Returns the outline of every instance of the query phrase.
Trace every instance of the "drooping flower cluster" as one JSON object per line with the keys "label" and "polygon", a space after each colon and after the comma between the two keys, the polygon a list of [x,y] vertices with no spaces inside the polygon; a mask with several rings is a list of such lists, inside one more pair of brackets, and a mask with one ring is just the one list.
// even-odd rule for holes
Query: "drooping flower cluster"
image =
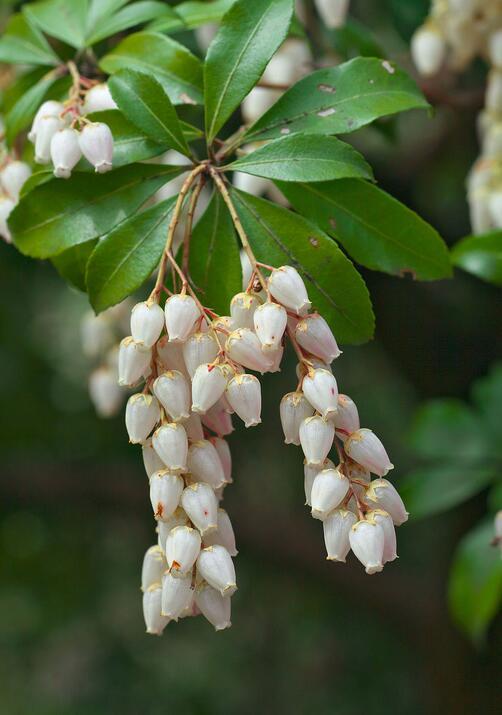
{"label": "drooping flower cluster", "polygon": [[50,100],[43,102],[36,113],[28,138],[35,146],[35,162],[42,164],[53,164],[55,177],[68,179],[82,156],[92,165],[97,173],[104,173],[112,169],[113,149],[113,135],[108,125],[103,122],[91,122],[86,115],[96,111],[117,108],[106,84],[97,85],[76,75],[69,99],[65,102]]}
{"label": "drooping flower cluster", "polygon": [[478,127],[482,152],[467,177],[467,190],[473,233],[482,233],[502,227],[502,0],[434,0],[429,16],[423,26],[417,30],[412,40],[411,49],[414,61],[420,73],[425,76],[433,76],[445,65],[457,72],[464,70],[475,57],[480,56],[490,65],[485,100],[485,107],[479,116]]}

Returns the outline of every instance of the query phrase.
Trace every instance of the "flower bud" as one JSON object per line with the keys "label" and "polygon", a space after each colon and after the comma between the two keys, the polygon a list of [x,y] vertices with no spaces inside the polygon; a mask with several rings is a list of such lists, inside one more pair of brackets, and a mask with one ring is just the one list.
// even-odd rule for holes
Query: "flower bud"
{"label": "flower bud", "polygon": [[152,350],[146,347],[129,336],[123,339],[120,344],[118,362],[118,383],[122,386],[132,386],[136,384],[148,369],[151,361]]}
{"label": "flower bud", "polygon": [[246,368],[258,371],[262,373],[267,371],[271,366],[272,362],[267,355],[263,353],[261,344],[258,338],[254,332],[248,328],[242,328],[231,332],[226,341],[225,349],[230,359]]}
{"label": "flower bud", "polygon": [[305,317],[297,323],[295,330],[295,337],[299,345],[305,350],[311,354],[316,356],[322,360],[328,365],[341,354],[334,336],[327,322],[321,315],[315,313]]}
{"label": "flower bud", "polygon": [[85,125],[79,136],[79,142],[81,151],[85,158],[94,166],[96,173],[104,173],[112,169],[113,145],[113,137],[110,128],[104,123],[99,122]]}
{"label": "flower bud", "polygon": [[203,364],[212,363],[217,357],[220,347],[212,332],[202,333],[204,332],[196,332],[188,338],[183,347],[183,351],[184,361],[189,374],[193,378],[198,367]]}
{"label": "flower bud", "polygon": [[178,474],[174,474],[165,469],[154,473],[150,480],[150,499],[154,513],[155,518],[159,520],[167,520],[174,512],[178,506],[184,486],[183,480]]}
{"label": "flower bud", "polygon": [[268,280],[268,285],[271,295],[280,303],[284,306],[303,316],[307,313],[311,306],[304,283],[296,269],[291,266],[283,266],[273,270]]}
{"label": "flower bud", "polygon": [[223,394],[227,385],[227,378],[225,370],[220,365],[208,364],[207,363],[198,366],[193,377],[192,386],[192,409],[194,413],[204,414],[209,409],[214,406],[219,399]]}
{"label": "flower bud", "polygon": [[213,490],[209,484],[198,482],[185,488],[181,497],[181,505],[195,526],[204,537],[209,532],[216,530],[218,522],[218,502]]}
{"label": "flower bud", "polygon": [[[189,519],[185,512],[181,507],[177,507],[173,513],[164,520],[158,520],[156,530],[158,534],[158,544],[165,553],[166,541],[169,534],[175,527],[189,525]],[[167,561],[166,563],[166,569],[167,567]]]}
{"label": "flower bud", "polygon": [[315,410],[305,397],[302,392],[293,392],[285,394],[280,404],[280,417],[286,444],[300,445],[299,429],[303,421],[314,414]]}
{"label": "flower bud", "polygon": [[322,369],[310,370],[303,380],[302,387],[305,396],[312,406],[320,413],[322,417],[327,418],[335,414],[338,406],[338,389],[336,380],[330,371]]}
{"label": "flower bud", "polygon": [[4,190],[14,202],[18,202],[21,189],[30,176],[32,172],[30,167],[26,162],[16,160],[8,163],[3,169],[0,174],[0,183]]}
{"label": "flower bud", "polygon": [[204,425],[221,437],[227,436],[233,432],[233,427],[231,415],[226,410],[221,408],[219,401],[215,406],[208,410],[202,417],[202,421]]}
{"label": "flower bud", "polygon": [[161,635],[165,627],[169,623],[169,618],[161,615],[161,609],[162,587],[158,584],[149,588],[143,595],[143,611],[147,634]]}
{"label": "flower bud", "polygon": [[202,440],[191,445],[188,452],[188,471],[194,476],[196,480],[204,482],[208,484],[213,488],[217,488],[225,482],[225,477],[222,465],[215,448],[208,440]]}
{"label": "flower bud", "polygon": [[187,380],[183,374],[176,370],[170,370],[158,376],[154,382],[152,388],[155,395],[170,418],[172,422],[181,422],[187,420],[190,415],[190,387]]}
{"label": "flower bud", "polygon": [[411,52],[412,58],[420,74],[427,77],[434,75],[439,71],[443,62],[446,51],[446,45],[445,41],[438,30],[434,26],[420,27],[415,33],[411,40]]}
{"label": "flower bud", "polygon": [[349,536],[351,528],[357,521],[357,517],[350,511],[343,508],[332,511],[323,522],[324,537],[327,553],[327,560],[339,561],[345,563],[347,554],[350,550]]}
{"label": "flower bud", "polygon": [[331,448],[334,438],[334,426],[319,416],[315,415],[304,420],[300,425],[299,434],[300,442],[306,459],[308,464],[313,466],[322,464],[326,458]]}
{"label": "flower bud", "polygon": [[64,110],[64,105],[60,102],[53,100],[49,100],[42,103],[35,115],[30,132],[29,131],[28,137],[29,141],[33,143],[35,142],[37,133],[40,125],[41,119],[48,116],[59,118],[59,116]]}
{"label": "flower bud", "polygon": [[227,385],[226,394],[228,401],[235,412],[244,422],[246,427],[251,427],[261,423],[261,389],[259,380],[254,375],[243,374],[234,376]]}
{"label": "flower bud", "polygon": [[374,479],[370,484],[366,492],[366,498],[368,502],[374,504],[379,508],[389,513],[395,525],[399,526],[407,521],[409,515],[399,494],[393,485],[387,479]]}
{"label": "flower bud", "polygon": [[168,336],[164,335],[158,340],[156,347],[158,359],[165,370],[175,370],[181,373],[186,377],[190,377],[186,367],[183,355],[183,351],[184,345],[177,343],[173,343],[169,342]]}
{"label": "flower bud", "polygon": [[149,479],[155,472],[165,470],[165,466],[153,447],[152,440],[153,439],[149,438],[142,443],[142,455],[144,466]]}
{"label": "flower bud", "polygon": [[187,434],[183,426],[177,423],[168,423],[162,425],[154,432],[152,440],[154,448],[161,459],[169,470],[175,472],[185,472],[187,468],[188,441]]}
{"label": "flower bud", "polygon": [[227,550],[221,545],[215,545],[202,549],[197,560],[197,569],[200,576],[206,580],[209,584],[223,595],[231,596],[237,588],[236,583],[235,571],[231,556]]}
{"label": "flower bud", "polygon": [[10,230],[8,226],[8,219],[10,215],[14,209],[16,205],[14,201],[6,196],[0,196],[0,235],[7,243],[11,243],[11,234]]}
{"label": "flower bud", "polygon": [[219,591],[215,589],[207,583],[202,583],[197,588],[195,592],[195,602],[202,614],[214,627],[216,631],[223,630],[231,626],[231,600],[230,596],[222,596]]}
{"label": "flower bud", "polygon": [[230,449],[228,443],[223,439],[219,437],[213,437],[208,439],[215,448],[223,468],[225,478],[225,482],[229,483],[232,482],[232,459]]}
{"label": "flower bud", "polygon": [[54,168],[54,175],[58,178],[68,179],[71,175],[72,170],[78,163],[82,155],[79,143],[79,133],[74,129],[68,127],[59,129],[52,138],[50,145],[50,153]]}
{"label": "flower bud", "polygon": [[184,575],[176,575],[169,571],[164,574],[162,585],[161,614],[176,622],[182,614],[190,605],[193,593],[191,586],[192,577],[191,573]]}
{"label": "flower bud", "polygon": [[51,142],[56,133],[64,126],[63,121],[56,116],[43,116],[38,123],[35,144],[35,162],[41,164],[45,164],[49,163],[51,156]]}
{"label": "flower bud", "polygon": [[388,512],[380,509],[376,509],[371,511],[367,512],[366,517],[368,520],[372,520],[382,527],[384,534],[384,539],[383,564],[395,560],[397,557],[397,545],[395,527],[392,518]]}
{"label": "flower bud", "polygon": [[185,429],[187,433],[188,438],[191,442],[195,442],[200,441],[204,439],[204,432],[201,420],[199,416],[195,414],[191,413],[188,419],[184,424]]}
{"label": "flower bud", "polygon": [[313,518],[324,520],[332,510],[339,506],[347,494],[350,484],[346,476],[338,469],[324,469],[317,474],[313,482],[311,494],[312,512]]}
{"label": "flower bud", "polygon": [[336,434],[342,441],[346,440],[348,436],[360,429],[359,417],[357,407],[351,398],[343,394],[339,394],[337,402],[338,409],[333,418]]}
{"label": "flower bud", "polygon": [[287,324],[287,311],[279,304],[268,301],[257,308],[254,314],[254,328],[264,350],[267,351],[273,351],[279,349]]}
{"label": "flower bud", "polygon": [[281,371],[281,364],[284,352],[284,348],[281,344],[277,349],[273,350],[267,350],[266,353],[267,358],[271,361],[270,367],[264,372],[269,373],[276,373]]}
{"label": "flower bud", "polygon": [[257,294],[242,292],[235,295],[232,299],[230,305],[230,312],[234,331],[239,328],[245,328],[253,330],[254,326],[253,320],[255,311],[261,305],[261,301]]}
{"label": "flower bud", "polygon": [[381,526],[374,521],[362,520],[354,524],[351,528],[349,535],[349,540],[352,550],[357,558],[365,567],[366,573],[371,574],[382,571],[383,567],[384,537],[384,532]]}
{"label": "flower bud", "polygon": [[338,28],[344,25],[348,11],[349,0],[315,0],[315,6],[325,25],[329,28]]}
{"label": "flower bud", "polygon": [[377,436],[370,429],[362,428],[351,434],[344,444],[344,449],[348,456],[368,470],[377,475],[383,477],[395,466],[390,461],[386,451],[383,445]]}
{"label": "flower bud", "polygon": [[165,318],[167,331],[170,342],[184,342],[193,330],[195,323],[200,316],[200,312],[193,298],[188,295],[179,294],[171,296],[165,303]]}
{"label": "flower bud", "polygon": [[218,509],[217,525],[217,529],[204,536],[204,542],[206,546],[216,545],[220,545],[226,548],[230,555],[230,556],[235,557],[238,553],[236,547],[235,536],[230,518],[225,510],[221,508]]}
{"label": "flower bud", "polygon": [[159,338],[164,326],[164,313],[161,307],[156,303],[147,301],[138,303],[134,306],[131,312],[131,335],[136,341],[141,342],[147,347],[151,347],[156,343]]}
{"label": "flower bud", "polygon": [[149,394],[138,393],[130,397],[127,403],[125,414],[125,422],[129,437],[129,441],[134,444],[143,442],[149,435],[157,423],[160,419],[160,409],[159,404],[156,398]]}
{"label": "flower bud", "polygon": [[162,549],[157,544],[149,548],[145,554],[142,567],[141,582],[141,589],[145,591],[155,584],[160,585],[162,580],[162,576],[167,567],[167,563]]}
{"label": "flower bud", "polygon": [[113,109],[117,109],[117,105],[114,100],[111,94],[107,83],[100,83],[90,88],[86,93],[82,111],[86,115],[91,113],[104,111]]}
{"label": "flower bud", "polygon": [[191,571],[194,564],[199,554],[201,546],[201,538],[198,531],[188,526],[184,525],[175,527],[171,530],[166,539],[165,553],[168,567],[178,574],[183,575]]}
{"label": "flower bud", "polygon": [[312,507],[311,498],[312,488],[315,477],[324,469],[335,469],[335,466],[331,459],[326,459],[322,465],[312,466],[304,462],[304,478],[305,504]]}
{"label": "flower bud", "polygon": [[124,394],[117,382],[117,376],[114,370],[107,366],[103,366],[96,369],[90,374],[88,383],[89,395],[91,400],[98,415],[105,418],[115,416],[121,407],[124,398]]}

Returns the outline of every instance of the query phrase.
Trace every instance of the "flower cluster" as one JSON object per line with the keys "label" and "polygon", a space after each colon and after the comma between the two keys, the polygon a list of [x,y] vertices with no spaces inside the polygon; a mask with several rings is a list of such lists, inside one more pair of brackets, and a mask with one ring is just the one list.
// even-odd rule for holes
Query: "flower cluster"
{"label": "flower cluster", "polygon": [[455,71],[461,71],[478,55],[490,64],[484,108],[479,117],[478,126],[482,153],[471,169],[467,181],[467,192],[470,209],[472,229],[476,233],[482,233],[502,227],[502,0],[434,0],[429,16],[423,26],[417,30],[412,40],[411,49],[414,61],[420,73],[425,76],[435,75],[445,63]]}
{"label": "flower cluster", "polygon": [[53,164],[55,177],[69,179],[72,171],[83,157],[92,165],[97,173],[104,173],[112,169],[113,145],[113,135],[108,125],[102,122],[92,122],[86,116],[92,112],[117,108],[106,84],[97,85],[77,74],[68,100],[64,102],[49,100],[42,103],[35,116],[28,137],[35,147],[35,162],[42,164]]}

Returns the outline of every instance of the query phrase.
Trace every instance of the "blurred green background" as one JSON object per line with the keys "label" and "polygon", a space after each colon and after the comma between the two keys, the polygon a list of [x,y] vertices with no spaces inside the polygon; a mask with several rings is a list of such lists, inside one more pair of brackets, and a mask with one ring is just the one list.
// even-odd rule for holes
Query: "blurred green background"
{"label": "blurred green background", "polygon": [[[326,562],[321,528],[304,506],[301,450],[283,444],[278,412],[279,397],[296,386],[293,355],[289,355],[280,374],[263,377],[264,423],[254,430],[237,429],[230,439],[234,460],[234,484],[226,491],[224,505],[233,520],[240,552],[236,563],[240,588],[233,600],[233,629],[216,634],[201,617],[170,625],[161,639],[144,635],[139,578],[143,551],[155,541],[147,483],[139,451],[128,444],[122,419],[98,420],[89,402],[86,383],[89,366],[81,354],[78,323],[87,306],[84,298],[64,286],[49,263],[36,264],[0,244],[0,393],[2,397],[0,496],[0,712],[9,715],[68,715],[162,713],[214,715],[264,713],[360,715],[366,713],[469,715],[501,712],[496,683],[501,671],[499,617],[475,647],[453,622],[447,604],[448,574],[458,542],[486,513],[487,489],[456,508],[427,519],[411,521],[397,531],[400,558],[377,576],[367,577],[352,557],[345,566]],[[456,273],[455,280],[426,284],[365,272],[377,315],[376,341],[359,348],[346,347],[334,369],[341,389],[357,401],[363,425],[374,428],[386,445],[394,465],[396,486],[421,462],[412,432],[417,410],[427,400],[443,396],[469,400],[473,383],[490,372],[501,353],[500,291],[467,275]],[[475,119],[481,105],[475,91],[473,103],[438,102],[433,117],[418,112],[383,125],[384,131],[364,130],[356,140],[373,165],[381,186],[412,207],[438,228],[450,245],[469,232],[463,180],[477,153]],[[423,17],[427,2],[354,3],[355,12],[403,65],[407,63],[405,39]],[[482,65],[452,86],[435,88],[448,99],[461,86],[482,90]],[[453,463],[457,457],[454,428],[445,422],[443,435]]]}

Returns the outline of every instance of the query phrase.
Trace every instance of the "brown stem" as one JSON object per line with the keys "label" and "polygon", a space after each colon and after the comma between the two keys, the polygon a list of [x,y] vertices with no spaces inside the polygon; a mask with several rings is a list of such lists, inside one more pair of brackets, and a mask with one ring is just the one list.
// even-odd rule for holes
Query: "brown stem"
{"label": "brown stem", "polygon": [[199,197],[205,182],[205,178],[202,173],[198,183],[192,191],[189,204],[186,221],[183,243],[182,268],[183,272],[188,276],[189,266],[190,242],[194,215]]}

